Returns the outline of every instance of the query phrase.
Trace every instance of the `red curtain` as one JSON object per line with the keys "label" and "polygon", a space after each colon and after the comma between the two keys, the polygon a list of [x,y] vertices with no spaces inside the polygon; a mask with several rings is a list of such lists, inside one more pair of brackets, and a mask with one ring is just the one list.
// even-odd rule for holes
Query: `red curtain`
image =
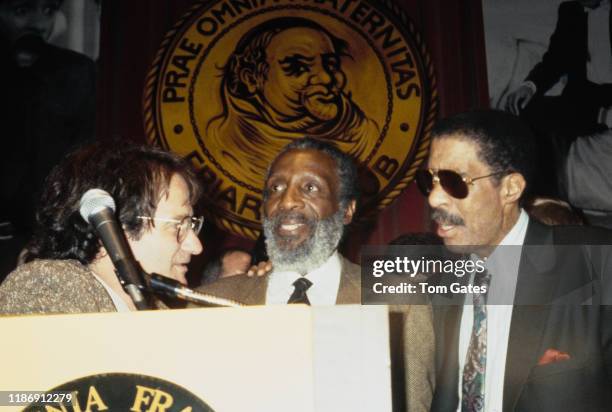
{"label": "red curtain", "polygon": [[[141,105],[144,77],[164,35],[193,2],[186,0],[131,0],[104,2],[102,13],[101,52],[99,63],[98,134],[101,139],[120,137],[144,141]],[[423,36],[435,67],[439,100],[439,115],[444,116],[474,108],[488,107],[488,95],[481,0],[448,1],[444,0],[404,0],[399,2]],[[362,244],[385,244],[402,233],[421,231],[426,231],[429,227],[427,206],[414,185],[410,185],[393,203],[380,213],[377,220],[368,226],[360,226],[352,235],[346,253],[355,260]],[[219,230],[208,227],[204,238],[207,256],[217,254],[220,248],[232,246],[250,247],[250,242],[229,235]]]}

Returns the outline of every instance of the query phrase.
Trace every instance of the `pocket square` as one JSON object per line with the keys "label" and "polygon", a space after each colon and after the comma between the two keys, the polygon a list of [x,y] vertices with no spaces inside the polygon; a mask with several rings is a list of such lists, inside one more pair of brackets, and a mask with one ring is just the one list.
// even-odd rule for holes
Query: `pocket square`
{"label": "pocket square", "polygon": [[568,360],[572,357],[567,353],[563,352],[553,348],[548,348],[545,352],[540,358],[537,365],[540,366],[558,362]]}

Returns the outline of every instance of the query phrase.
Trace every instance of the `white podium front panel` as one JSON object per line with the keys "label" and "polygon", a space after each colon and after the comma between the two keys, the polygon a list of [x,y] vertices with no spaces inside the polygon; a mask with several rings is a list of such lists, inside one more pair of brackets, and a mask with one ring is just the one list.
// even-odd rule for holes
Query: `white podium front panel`
{"label": "white podium front panel", "polygon": [[[46,391],[88,376],[106,374],[129,374],[160,379],[174,384],[203,401],[214,411],[387,411],[391,409],[388,336],[388,316],[385,307],[368,307],[354,306],[315,308],[294,305],[270,307],[224,308],[99,314],[37,316],[0,318],[2,337],[0,344],[0,390],[15,394],[27,391]],[[134,411],[170,411],[206,410],[193,405],[191,410],[185,400],[173,402],[171,389],[156,390],[136,381],[132,387],[127,384],[123,393]],[[88,402],[92,410],[114,410],[104,388],[91,385],[88,394],[79,393],[79,405],[66,405],[66,411],[86,411]],[[24,406],[8,406],[5,398],[0,410],[22,410]]]}

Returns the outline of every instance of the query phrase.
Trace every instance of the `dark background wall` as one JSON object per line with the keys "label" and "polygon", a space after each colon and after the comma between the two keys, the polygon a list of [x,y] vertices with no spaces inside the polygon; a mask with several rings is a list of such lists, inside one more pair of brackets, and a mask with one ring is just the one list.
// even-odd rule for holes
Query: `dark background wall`
{"label": "dark background wall", "polygon": [[[132,0],[104,2],[102,10],[101,47],[99,63],[98,106],[97,130],[100,138],[120,137],[144,141],[141,102],[145,75],[165,33],[194,2],[187,0]],[[443,116],[488,105],[488,98],[481,0],[401,0],[397,2],[404,9],[422,35],[434,63],[439,97],[439,115]],[[357,228],[347,247],[349,256],[355,258],[360,244],[385,244],[401,233],[428,230],[427,206],[413,183],[388,207],[380,214],[376,222]],[[214,255],[220,248],[234,245],[249,247],[249,243],[208,226],[205,231],[206,255]]]}

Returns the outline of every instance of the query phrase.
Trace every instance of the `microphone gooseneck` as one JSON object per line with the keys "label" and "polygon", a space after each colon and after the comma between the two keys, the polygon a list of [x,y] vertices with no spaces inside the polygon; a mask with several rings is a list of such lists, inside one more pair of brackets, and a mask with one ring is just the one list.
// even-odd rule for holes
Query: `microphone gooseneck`
{"label": "microphone gooseneck", "polygon": [[231,300],[218,297],[211,295],[198,292],[186,287],[178,281],[160,275],[155,273],[150,274],[144,273],[145,279],[149,287],[149,289],[156,293],[162,293],[168,296],[196,303],[209,305],[231,307],[240,307],[245,305],[238,302]]}

